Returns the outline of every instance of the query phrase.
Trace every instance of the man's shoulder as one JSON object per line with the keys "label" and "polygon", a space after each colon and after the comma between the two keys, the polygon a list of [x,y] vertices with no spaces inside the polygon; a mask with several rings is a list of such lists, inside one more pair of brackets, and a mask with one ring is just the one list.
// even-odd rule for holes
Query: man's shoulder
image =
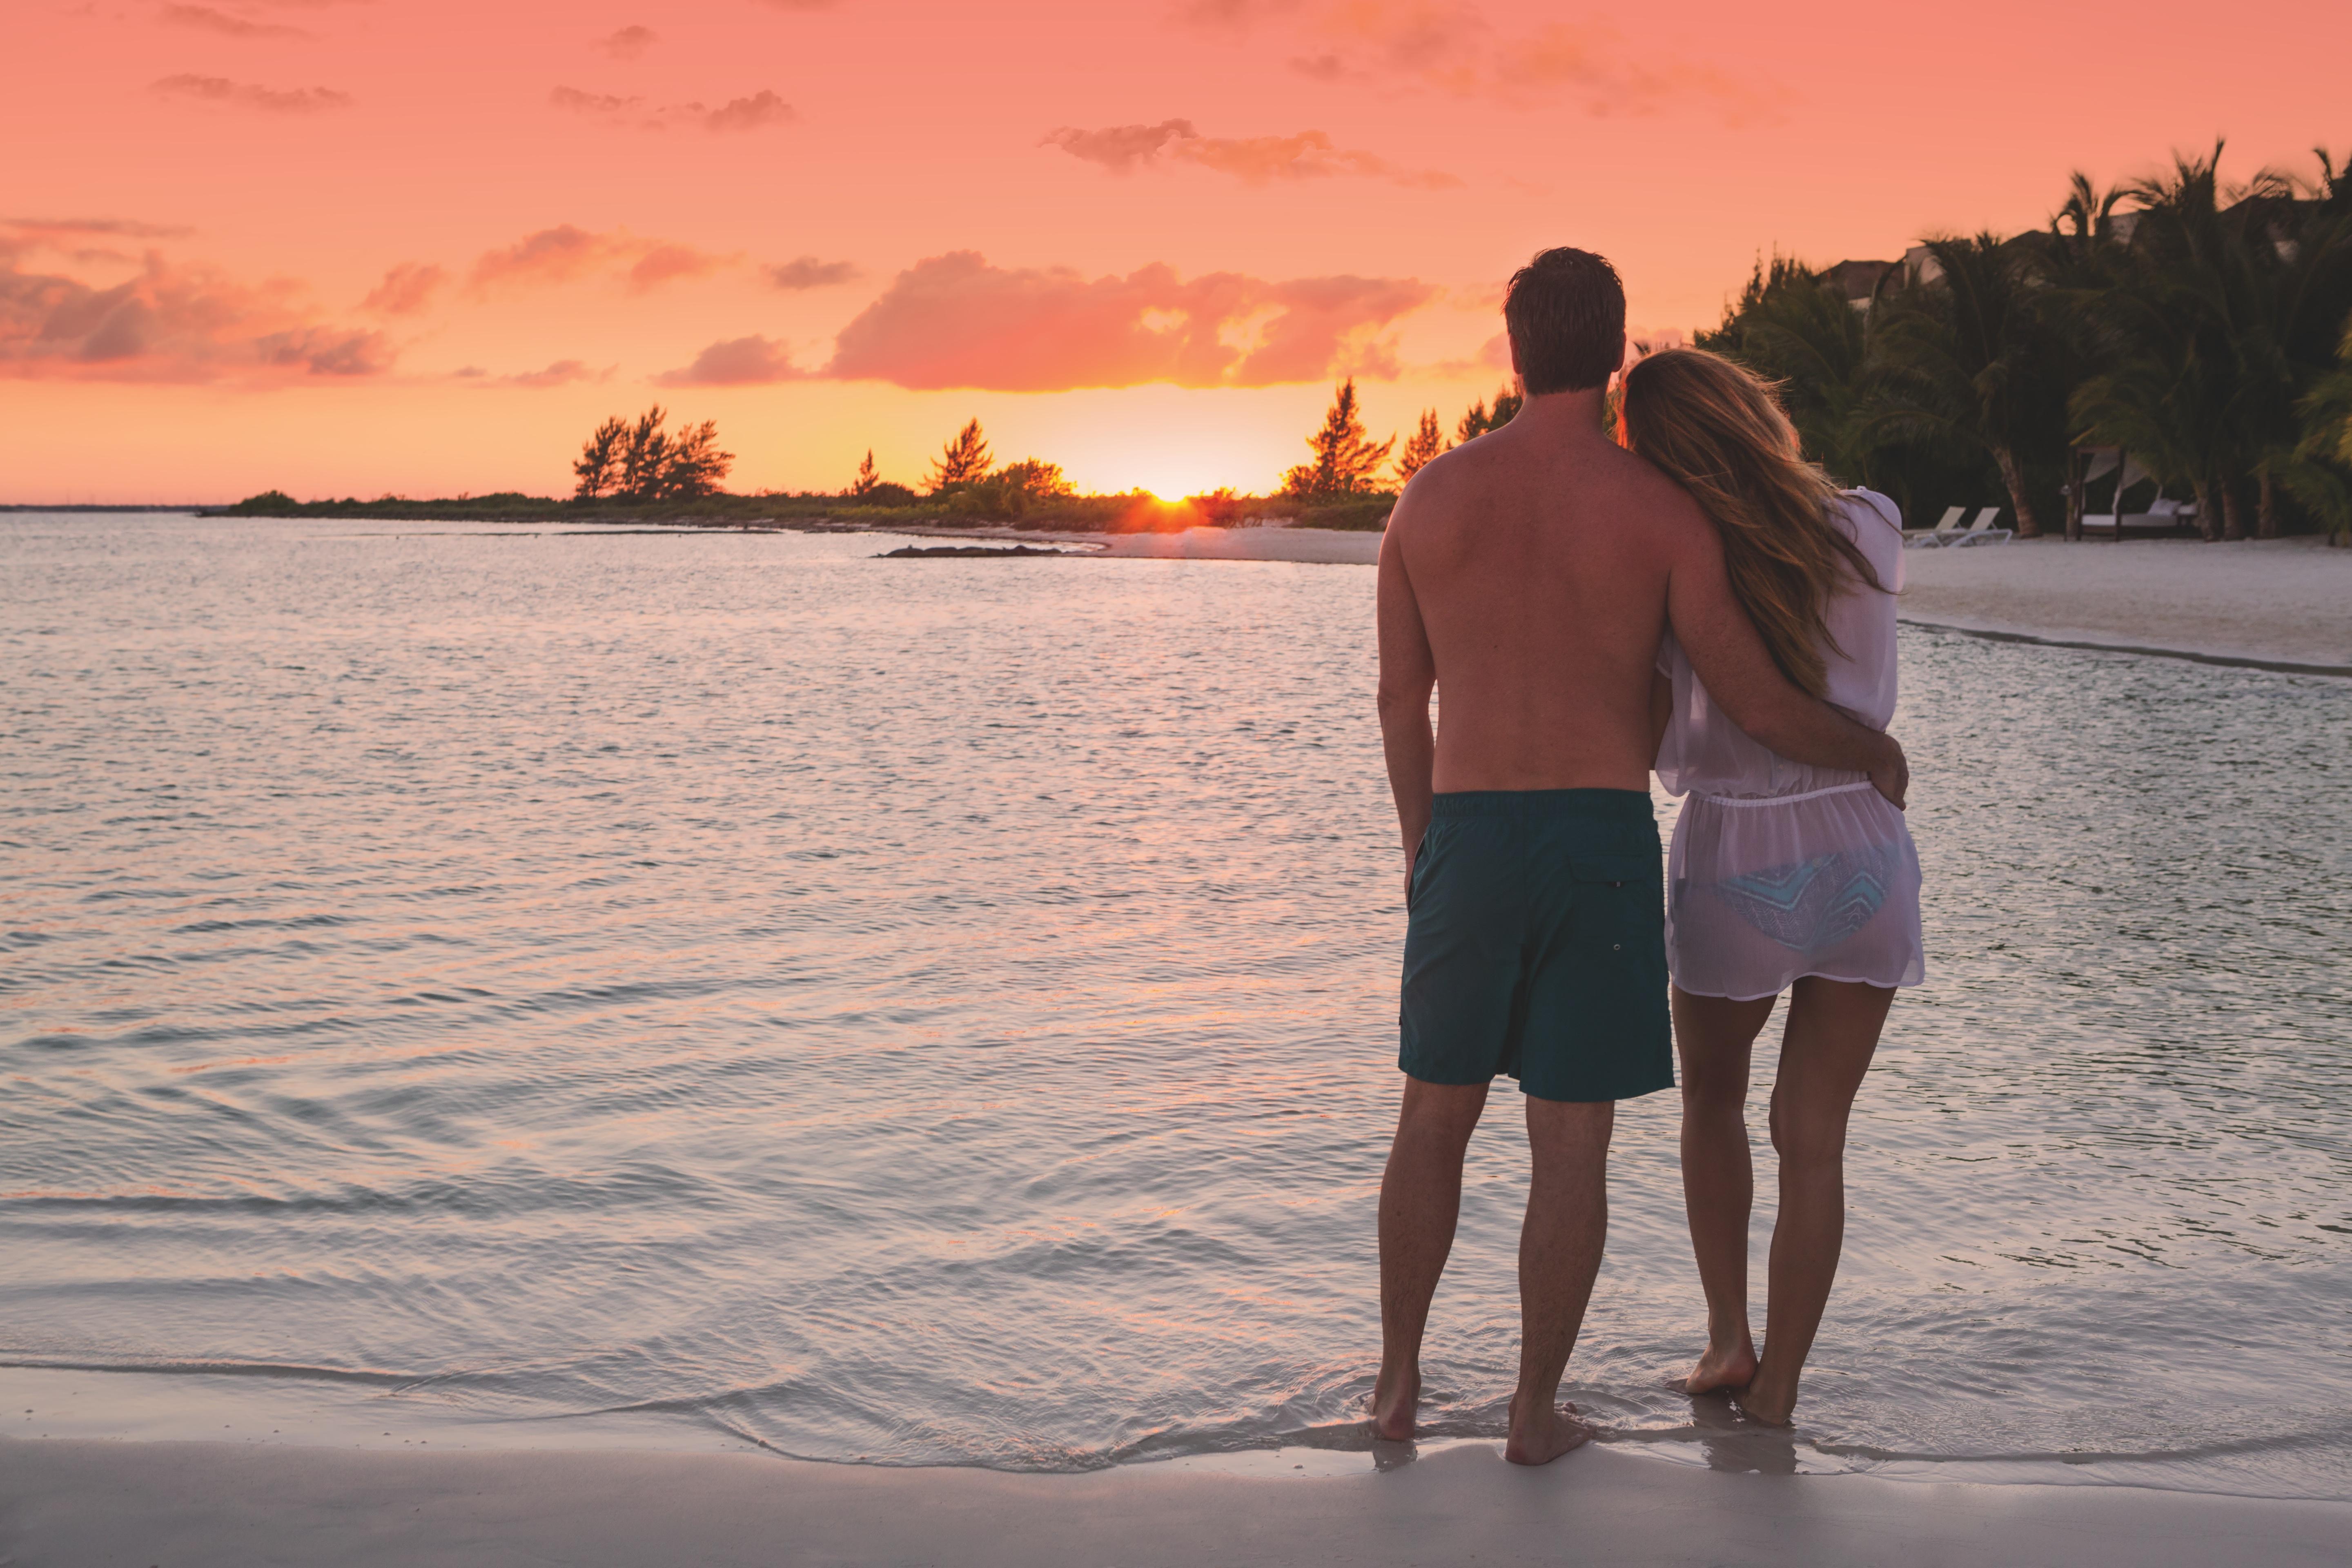
{"label": "man's shoulder", "polygon": [[1595,483],[1605,489],[1612,510],[1643,540],[1668,547],[1679,546],[1712,530],[1704,510],[1688,492],[1643,458],[1614,446],[1596,468]]}

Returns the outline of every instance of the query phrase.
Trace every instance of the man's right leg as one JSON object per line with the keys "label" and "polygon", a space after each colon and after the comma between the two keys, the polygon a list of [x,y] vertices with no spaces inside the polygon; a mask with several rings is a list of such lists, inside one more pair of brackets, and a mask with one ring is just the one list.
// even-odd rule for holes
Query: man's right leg
{"label": "man's right leg", "polygon": [[1601,1258],[1607,1228],[1606,1166],[1615,1107],[1612,1101],[1576,1102],[1552,1100],[1525,1096],[1532,1163],[1529,1199],[1521,1238],[1519,1265],[1523,1323],[1519,1379],[1512,1402],[1505,1458],[1521,1465],[1543,1465],[1587,1441],[1591,1431],[1555,1407],[1559,1384],[1576,1340]]}
{"label": "man's right leg", "polygon": [[1488,1085],[1441,1085],[1408,1076],[1399,1120],[1378,1203],[1383,1357],[1373,1397],[1371,1419],[1376,1436],[1397,1441],[1411,1437],[1420,1390],[1419,1355],[1431,1302],[1454,1238],[1465,1153],[1488,1094]]}

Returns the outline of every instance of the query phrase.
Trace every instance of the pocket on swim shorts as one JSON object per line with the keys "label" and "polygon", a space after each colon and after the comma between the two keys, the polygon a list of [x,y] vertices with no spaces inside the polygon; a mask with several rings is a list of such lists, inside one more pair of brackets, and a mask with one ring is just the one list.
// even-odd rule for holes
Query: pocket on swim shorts
{"label": "pocket on swim shorts", "polygon": [[1596,949],[1605,949],[1610,962],[1628,967],[1645,968],[1663,952],[1663,868],[1657,854],[1576,855],[1570,861],[1570,876],[1578,887],[1580,934]]}

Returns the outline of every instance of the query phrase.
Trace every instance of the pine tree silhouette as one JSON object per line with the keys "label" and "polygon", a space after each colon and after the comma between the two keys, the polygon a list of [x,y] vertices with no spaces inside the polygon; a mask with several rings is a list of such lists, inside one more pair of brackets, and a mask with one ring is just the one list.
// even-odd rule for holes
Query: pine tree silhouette
{"label": "pine tree silhouette", "polygon": [[1352,377],[1339,389],[1320,431],[1306,439],[1315,456],[1313,462],[1293,468],[1285,474],[1282,495],[1297,500],[1326,500],[1376,491],[1373,473],[1385,462],[1396,442],[1393,436],[1376,447],[1369,442],[1359,412]]}
{"label": "pine tree silhouette", "polygon": [[1442,436],[1435,409],[1430,408],[1422,414],[1416,432],[1411,437],[1395,462],[1400,482],[1409,482],[1415,473],[1435,457],[1450,447]]}
{"label": "pine tree silhouette", "polygon": [[992,463],[988,444],[984,438],[977,417],[971,419],[955,438],[946,444],[940,458],[934,460],[929,493],[937,496],[965,488],[983,478]]}

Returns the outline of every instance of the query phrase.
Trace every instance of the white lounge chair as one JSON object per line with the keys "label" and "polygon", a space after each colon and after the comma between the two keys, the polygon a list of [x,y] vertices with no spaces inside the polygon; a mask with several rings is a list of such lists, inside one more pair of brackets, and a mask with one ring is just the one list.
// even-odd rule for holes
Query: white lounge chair
{"label": "white lounge chair", "polygon": [[1949,541],[1951,546],[1956,547],[2008,542],[2013,535],[2013,530],[1991,527],[2002,509],[1996,506],[1981,509],[1970,527]]}
{"label": "white lounge chair", "polygon": [[1903,542],[1906,548],[1938,547],[1948,542],[1955,536],[1967,510],[1964,505],[1948,507],[1937,527],[1931,530],[1916,531],[1906,535]]}

